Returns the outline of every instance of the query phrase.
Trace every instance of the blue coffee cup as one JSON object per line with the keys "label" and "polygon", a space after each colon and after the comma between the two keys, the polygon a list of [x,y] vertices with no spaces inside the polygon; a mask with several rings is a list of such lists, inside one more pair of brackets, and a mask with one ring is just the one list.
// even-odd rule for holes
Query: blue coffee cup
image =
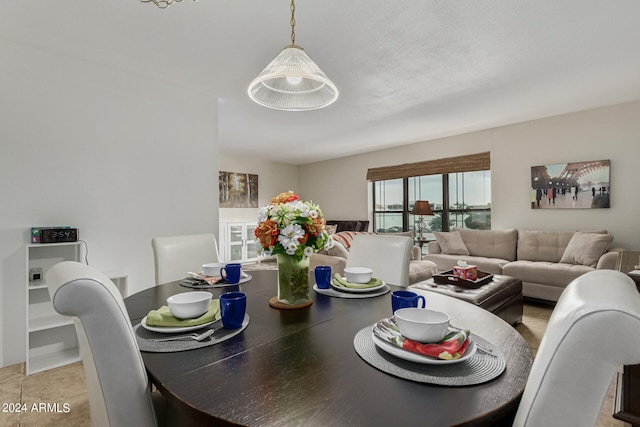
{"label": "blue coffee cup", "polygon": [[409,291],[399,290],[401,291],[394,291],[392,294],[392,312],[395,313],[395,311],[401,308],[415,307],[419,307],[420,300],[422,303],[420,308],[426,308],[426,301],[424,297],[413,292]]}
{"label": "blue coffee cup", "polygon": [[236,329],[241,327],[244,320],[246,309],[246,294],[239,292],[228,292],[221,295],[219,299],[220,301],[220,307],[222,322],[224,329]]}
{"label": "blue coffee cup", "polygon": [[330,286],[332,271],[330,266],[316,266],[314,271],[315,275],[316,284],[319,289],[328,289]]}
{"label": "blue coffee cup", "polygon": [[220,271],[221,276],[226,282],[230,284],[234,284],[239,283],[240,279],[241,271],[241,264],[237,263],[231,263],[224,266],[226,267],[221,268]]}

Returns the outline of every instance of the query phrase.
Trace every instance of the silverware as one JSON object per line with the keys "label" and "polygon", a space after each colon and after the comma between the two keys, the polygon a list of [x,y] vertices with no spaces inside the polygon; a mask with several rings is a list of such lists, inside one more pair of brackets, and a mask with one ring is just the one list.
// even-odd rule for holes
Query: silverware
{"label": "silverware", "polygon": [[476,341],[475,343],[478,350],[479,350],[484,353],[494,357],[498,357],[498,356],[494,350],[485,346],[480,344]]}
{"label": "silverware", "polygon": [[216,330],[212,328],[200,334],[195,333],[176,336],[169,337],[167,338],[151,339],[151,341],[160,342],[172,341],[177,340],[185,340],[192,339],[196,341],[202,341],[207,338],[211,336]]}

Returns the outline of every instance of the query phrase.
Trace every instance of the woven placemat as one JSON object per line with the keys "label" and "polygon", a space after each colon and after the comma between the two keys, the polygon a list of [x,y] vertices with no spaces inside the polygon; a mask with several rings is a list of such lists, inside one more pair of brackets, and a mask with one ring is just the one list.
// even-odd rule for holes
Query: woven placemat
{"label": "woven placemat", "polygon": [[[144,328],[139,324],[133,328],[140,351],[149,352],[178,352],[201,348],[213,345],[227,340],[241,333],[249,325],[249,317],[246,313],[241,328],[231,330],[223,329],[221,321],[213,323],[214,334],[211,337],[199,342],[191,339],[186,340],[164,341],[163,342],[153,341],[153,339],[164,338],[168,338],[172,335],[150,331]],[[207,328],[201,328],[192,332],[199,333],[204,332]],[[181,335],[177,333],[174,335]]]}
{"label": "woven placemat", "polygon": [[356,299],[377,297],[385,294],[389,292],[391,288],[387,284],[381,289],[371,292],[353,293],[337,291],[332,288],[325,289],[323,288],[318,288],[317,284],[314,284],[313,288],[315,292],[327,296],[339,298]]}
{"label": "woven placemat", "polygon": [[491,355],[479,350],[468,360],[453,364],[443,365],[432,365],[416,363],[404,360],[378,349],[373,342],[372,333],[373,324],[360,330],[354,338],[354,348],[361,358],[374,367],[382,371],[400,378],[425,383],[448,386],[466,386],[480,384],[491,380],[501,375],[506,367],[506,361],[500,351],[492,344],[480,337],[472,333],[470,339],[489,349],[494,354]]}

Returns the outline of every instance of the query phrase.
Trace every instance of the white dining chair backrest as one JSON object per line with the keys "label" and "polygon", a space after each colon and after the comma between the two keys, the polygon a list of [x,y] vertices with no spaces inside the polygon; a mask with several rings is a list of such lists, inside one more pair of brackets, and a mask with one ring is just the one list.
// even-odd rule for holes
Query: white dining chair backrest
{"label": "white dining chair backrest", "polygon": [[374,277],[382,279],[385,283],[395,285],[406,287],[409,285],[409,267],[413,245],[413,239],[406,236],[397,236],[373,235],[366,234],[355,236],[351,244],[347,261],[346,267],[367,267],[372,269]]}
{"label": "white dining chair backrest", "polygon": [[73,316],[86,378],[91,422],[92,426],[155,426],[157,422],[145,368],[123,300],[116,286],[102,273],[86,265],[71,261],[65,261],[55,265],[46,272],[46,279],[54,309],[62,315]]}
{"label": "white dining chair backrest", "polygon": [[202,265],[208,263],[213,263],[218,262],[219,256],[216,238],[214,234],[197,234],[193,235],[186,235],[163,237],[156,237],[152,239],[152,245],[154,256],[155,278],[155,284],[157,285],[179,280],[188,276],[188,272],[197,272],[202,271]]}
{"label": "white dining chair backrest", "polygon": [[621,365],[640,363],[640,295],[633,281],[625,274],[612,270],[595,270],[577,278],[566,287],[553,311],[532,366],[514,423],[515,427],[546,427],[550,426],[577,427],[595,426],[604,401],[614,376]]}

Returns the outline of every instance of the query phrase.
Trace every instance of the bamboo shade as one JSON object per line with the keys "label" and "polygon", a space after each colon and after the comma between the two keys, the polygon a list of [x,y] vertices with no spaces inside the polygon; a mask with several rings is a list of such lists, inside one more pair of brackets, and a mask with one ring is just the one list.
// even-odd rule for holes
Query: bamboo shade
{"label": "bamboo shade", "polygon": [[486,170],[490,170],[490,152],[484,152],[482,153],[425,161],[392,166],[373,168],[368,169],[367,176],[367,180],[372,181],[377,181],[427,175],[455,173]]}

